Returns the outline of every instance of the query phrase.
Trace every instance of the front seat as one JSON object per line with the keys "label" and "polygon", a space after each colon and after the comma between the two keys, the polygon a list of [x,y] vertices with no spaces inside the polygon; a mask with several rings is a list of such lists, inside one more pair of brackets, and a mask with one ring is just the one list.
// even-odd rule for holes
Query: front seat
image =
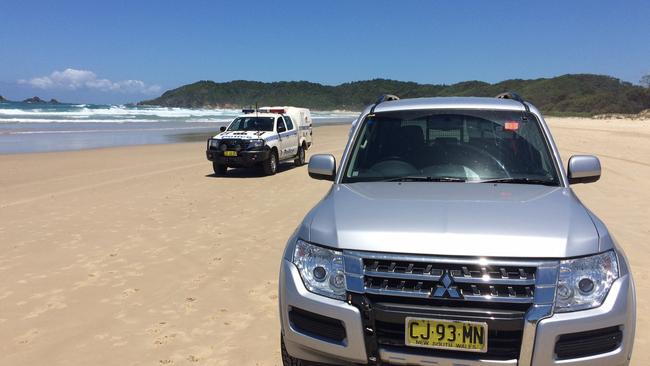
{"label": "front seat", "polygon": [[420,166],[424,147],[424,135],[421,126],[404,126],[400,128],[396,138],[398,146],[398,150],[397,155],[401,156],[408,162],[415,166]]}

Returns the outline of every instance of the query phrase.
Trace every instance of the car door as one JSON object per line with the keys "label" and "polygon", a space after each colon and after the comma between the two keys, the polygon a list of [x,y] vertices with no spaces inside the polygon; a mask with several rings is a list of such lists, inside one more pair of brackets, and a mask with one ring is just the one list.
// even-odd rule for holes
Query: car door
{"label": "car door", "polygon": [[287,136],[288,134],[286,125],[282,116],[277,118],[276,127],[276,131],[279,136],[278,147],[278,151],[279,159],[281,160],[287,158],[287,152],[288,140]]}
{"label": "car door", "polygon": [[287,115],[283,116],[287,127],[287,133],[285,138],[287,146],[286,147],[286,152],[288,156],[296,156],[299,143],[299,131],[297,130],[298,126],[294,124],[291,118]]}

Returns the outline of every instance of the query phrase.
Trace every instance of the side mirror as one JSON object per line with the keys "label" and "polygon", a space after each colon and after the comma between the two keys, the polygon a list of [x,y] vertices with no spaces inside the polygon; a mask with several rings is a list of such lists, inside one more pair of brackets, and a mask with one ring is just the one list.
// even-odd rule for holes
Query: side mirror
{"label": "side mirror", "polygon": [[327,154],[319,154],[311,156],[309,161],[308,168],[308,172],[310,177],[315,179],[324,180],[334,181],[336,173],[336,161],[333,155]]}
{"label": "side mirror", "polygon": [[280,133],[284,132],[286,131],[286,127],[284,126],[278,126],[277,128],[277,132]]}
{"label": "side mirror", "polygon": [[225,132],[226,130],[226,126],[221,126],[220,128],[220,132]]}
{"label": "side mirror", "polygon": [[595,156],[589,155],[575,155],[570,158],[567,171],[570,184],[583,183],[589,183],[598,181],[601,175],[601,167],[599,159]]}

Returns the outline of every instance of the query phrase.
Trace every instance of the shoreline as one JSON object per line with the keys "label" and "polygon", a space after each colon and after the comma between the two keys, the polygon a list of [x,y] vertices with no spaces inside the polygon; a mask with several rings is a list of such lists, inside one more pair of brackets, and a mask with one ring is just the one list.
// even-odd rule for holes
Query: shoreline
{"label": "shoreline", "polygon": [[[15,102],[0,103],[0,154],[10,154],[32,152],[82,150],[92,148],[114,146],[129,146],[147,144],[171,143],[196,139],[206,139],[210,135],[218,134],[219,128],[229,123],[243,112],[239,109],[199,109],[152,107],[139,107],[132,105],[86,104],[42,104]],[[322,125],[351,122],[358,114],[357,112],[327,111],[312,111],[313,125]]]}
{"label": "shoreline", "polygon": [[[140,122],[118,123],[51,122],[49,123],[31,123],[19,126],[14,123],[0,123],[0,156],[29,153],[57,152],[68,151],[81,151],[99,148],[146,145],[169,144],[182,142],[203,141],[218,133],[220,128],[230,122]],[[314,129],[325,126],[350,124],[352,120],[345,118],[323,118],[314,120]]]}
{"label": "shoreline", "polygon": [[[18,135],[7,134],[0,129],[0,156],[29,154],[58,153],[72,151],[90,151],[94,150],[124,147],[164,145],[205,141],[218,132],[220,126],[226,125],[230,122],[130,122],[128,123],[114,123],[119,129],[112,128],[110,123],[86,123],[86,126],[92,126],[93,130],[64,131],[56,130],[48,131],[28,132],[22,137],[27,137],[25,141],[20,141],[21,144],[30,143],[39,144],[49,135],[62,135],[64,139],[73,135],[95,134],[94,138],[115,137],[110,135],[121,135],[138,140],[129,144],[124,140],[103,145],[99,144],[92,146],[49,148],[40,150],[18,149],[12,150],[7,147],[7,138]],[[555,128],[562,129],[564,124],[572,124],[576,127],[580,126],[582,130],[615,131],[619,133],[637,133],[646,134],[646,128],[650,126],[650,119],[612,118],[598,118],[564,117],[546,116],[547,123]],[[343,126],[351,124],[352,119],[346,118],[321,118],[314,120],[314,130],[330,126]],[[62,125],[72,128],[82,125],[84,123],[54,122],[42,123],[48,126],[54,124]],[[137,134],[152,132],[154,135],[148,137]],[[157,125],[162,128],[146,128],[138,129],[137,126],[152,127]],[[187,130],[200,130],[195,132],[187,132]],[[1,122],[0,128],[3,124],[7,125],[10,123]],[[35,125],[40,123],[30,124]]]}

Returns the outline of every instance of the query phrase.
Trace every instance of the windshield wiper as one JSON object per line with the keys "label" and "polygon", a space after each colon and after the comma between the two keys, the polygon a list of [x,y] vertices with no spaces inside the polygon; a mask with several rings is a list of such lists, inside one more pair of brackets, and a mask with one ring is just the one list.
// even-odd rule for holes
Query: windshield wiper
{"label": "windshield wiper", "polygon": [[466,182],[466,179],[462,178],[454,177],[443,177],[421,176],[405,176],[401,177],[390,178],[383,181],[388,182],[403,182],[407,181],[420,182]]}
{"label": "windshield wiper", "polygon": [[533,184],[538,185],[557,186],[557,182],[550,180],[546,180],[530,178],[514,178],[504,178],[481,180],[475,181],[475,183],[500,183],[523,184]]}

